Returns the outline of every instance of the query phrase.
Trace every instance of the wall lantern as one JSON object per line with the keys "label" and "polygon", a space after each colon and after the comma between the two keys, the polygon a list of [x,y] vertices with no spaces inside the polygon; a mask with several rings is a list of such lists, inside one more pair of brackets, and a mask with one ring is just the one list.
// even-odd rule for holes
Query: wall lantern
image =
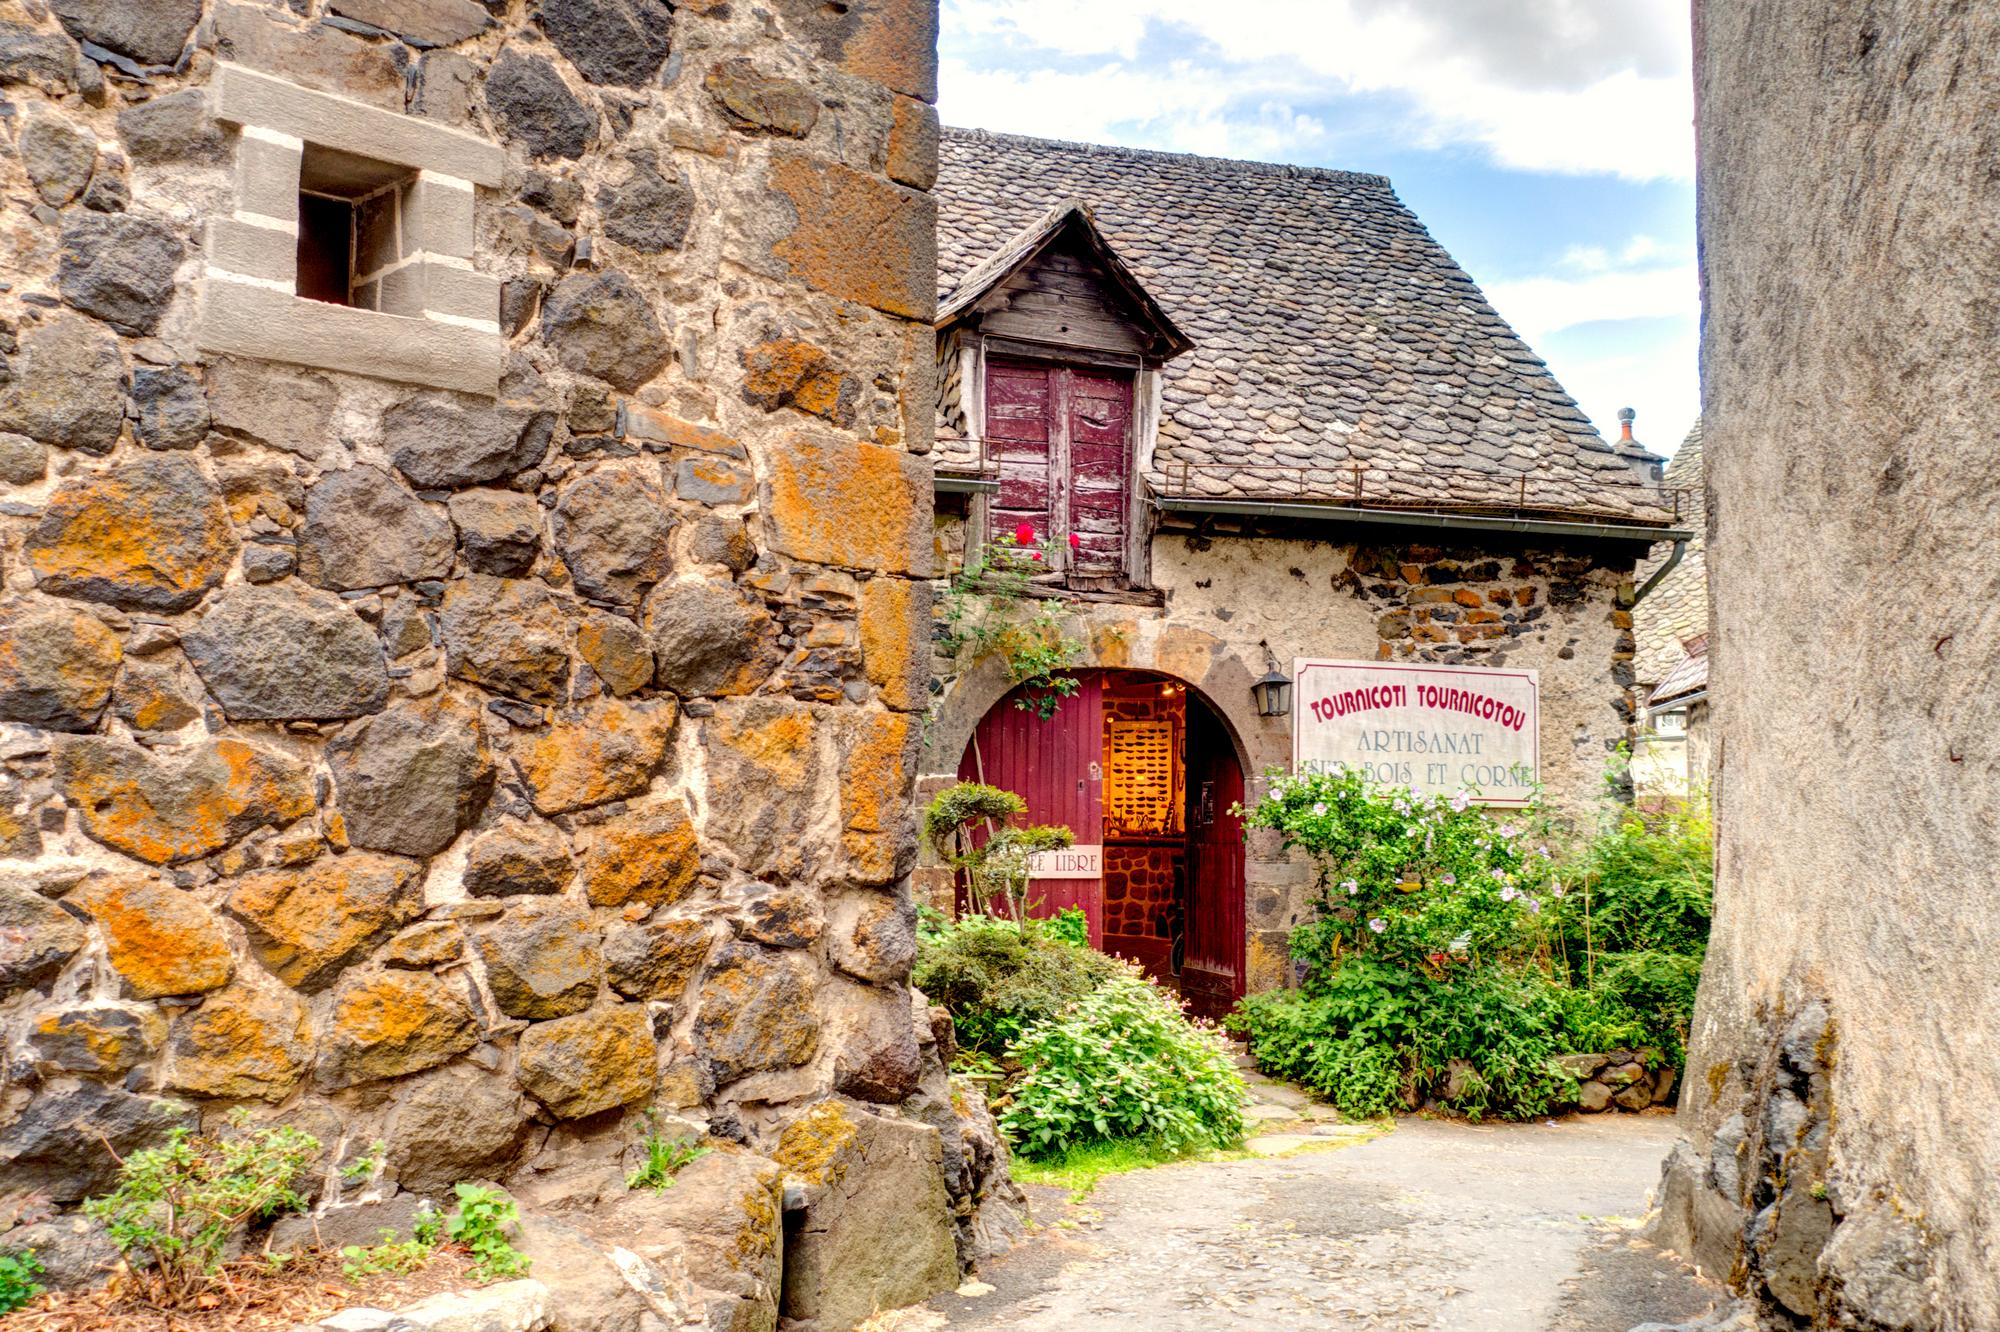
{"label": "wall lantern", "polygon": [[1259,715],[1266,717],[1280,717],[1290,713],[1292,681],[1273,665],[1271,669],[1250,687]]}

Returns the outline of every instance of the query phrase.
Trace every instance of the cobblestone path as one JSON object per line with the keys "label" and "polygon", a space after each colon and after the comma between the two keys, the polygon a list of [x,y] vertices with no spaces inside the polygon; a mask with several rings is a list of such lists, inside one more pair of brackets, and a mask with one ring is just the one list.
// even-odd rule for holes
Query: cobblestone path
{"label": "cobblestone path", "polygon": [[1636,1222],[1674,1133],[1666,1115],[1574,1117],[1554,1124],[1480,1125],[1405,1119],[1386,1133],[1345,1125],[1292,1089],[1256,1079],[1254,1158],[1159,1168],[1107,1179],[1079,1206],[1054,1190],[1037,1190],[1038,1233],[961,1293],[878,1321],[883,1332],[1002,1328],[1030,1332],[1206,1332],[1211,1329],[1434,1329],[1438,1332],[1620,1332],[1649,1321],[1672,1323],[1704,1314],[1721,1303],[1721,1292],[1635,1237]]}

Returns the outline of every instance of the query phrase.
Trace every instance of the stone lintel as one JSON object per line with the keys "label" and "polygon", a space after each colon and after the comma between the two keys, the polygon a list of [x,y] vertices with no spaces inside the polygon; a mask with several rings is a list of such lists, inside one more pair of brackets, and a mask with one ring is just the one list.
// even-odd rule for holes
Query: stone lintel
{"label": "stone lintel", "polygon": [[225,62],[217,64],[212,88],[216,120],[277,131],[325,147],[496,188],[503,183],[504,152],[498,145],[417,117],[400,114],[330,94],[306,89],[280,79]]}
{"label": "stone lintel", "polygon": [[394,381],[488,395],[497,394],[506,344],[498,334],[430,318],[411,318],[309,300],[279,290],[211,275],[201,283],[199,342],[203,350],[281,361]]}

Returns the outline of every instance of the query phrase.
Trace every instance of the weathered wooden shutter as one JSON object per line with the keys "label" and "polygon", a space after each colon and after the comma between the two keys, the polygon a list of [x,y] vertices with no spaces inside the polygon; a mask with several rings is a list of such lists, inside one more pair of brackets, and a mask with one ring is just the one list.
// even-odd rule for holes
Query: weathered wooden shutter
{"label": "weathered wooden shutter", "polygon": [[986,373],[986,436],[989,455],[997,470],[1000,490],[989,506],[991,537],[1012,534],[1024,522],[1033,528],[1038,541],[1050,536],[1053,444],[1055,435],[1055,372],[1043,366],[997,361],[988,362]]}
{"label": "weathered wooden shutter", "polygon": [[1071,385],[1068,397],[1069,507],[1067,531],[1076,535],[1070,566],[1078,574],[1099,577],[1119,576],[1125,570],[1133,377],[1086,370],[1070,370]]}
{"label": "weathered wooden shutter", "polygon": [[988,361],[986,429],[989,454],[997,469],[1000,491],[989,508],[991,536],[1011,535],[1024,523],[1033,528],[1037,539],[1055,541],[1064,565],[1081,576],[1105,578],[1121,576],[1125,570],[1133,405],[1132,375],[993,359]]}

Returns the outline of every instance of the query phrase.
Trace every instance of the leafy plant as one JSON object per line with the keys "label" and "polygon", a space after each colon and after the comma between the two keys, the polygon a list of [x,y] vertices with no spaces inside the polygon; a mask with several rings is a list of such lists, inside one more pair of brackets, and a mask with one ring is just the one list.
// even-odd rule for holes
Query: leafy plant
{"label": "leafy plant", "polygon": [[386,1144],[378,1139],[368,1150],[340,1168],[339,1173],[342,1180],[347,1183],[359,1183],[371,1177],[386,1153]]}
{"label": "leafy plant", "polygon": [[1054,589],[1060,582],[1055,544],[1038,540],[1031,524],[1021,523],[1012,534],[1003,533],[978,548],[952,577],[942,600],[943,648],[949,656],[998,657],[1005,665],[1011,684],[1028,687],[1015,701],[1015,706],[1048,721],[1081,685],[1068,671],[1083,658],[1083,644],[1068,633],[1065,625],[1075,609],[1060,597],[1031,595],[1034,589]]}
{"label": "leafy plant", "polygon": [[959,1049],[999,1061],[1028,1027],[1063,1010],[1121,972],[1114,959],[1067,941],[1047,921],[1018,922],[971,914],[952,925],[920,937],[913,985],[952,1014]]}
{"label": "leafy plant", "polygon": [[1039,1020],[1012,1048],[1023,1070],[998,1121],[1026,1157],[1056,1156],[1089,1143],[1130,1139],[1155,1144],[1169,1153],[1232,1144],[1242,1138],[1245,1087],[1220,1036],[1212,1027],[1188,1021],[1176,1001],[1134,971],[1120,967],[1120,973],[1055,1016]]}
{"label": "leafy plant", "polygon": [[641,1166],[628,1177],[626,1182],[628,1189],[649,1188],[662,1191],[673,1186],[675,1177],[682,1168],[708,1153],[708,1149],[693,1135],[668,1136],[655,1129],[647,1133],[642,1143],[645,1158]]}
{"label": "leafy plant", "polygon": [[351,1280],[358,1281],[380,1275],[406,1275],[419,1269],[429,1262],[436,1250],[436,1231],[433,1227],[429,1241],[416,1237],[399,1241],[395,1230],[385,1227],[378,1232],[378,1243],[373,1246],[348,1245],[341,1249],[343,1273]]}
{"label": "leafy plant", "polygon": [[1074,837],[1069,828],[1052,825],[1022,825],[1010,821],[1027,813],[1026,802],[1017,794],[980,783],[960,782],[938,793],[927,807],[923,822],[924,837],[943,860],[966,876],[973,902],[986,903],[997,897],[1006,901],[1010,915],[1025,931],[1028,908],[1026,893],[1033,855],[1073,845]]}
{"label": "leafy plant", "polygon": [[1041,921],[1041,928],[1047,936],[1080,948],[1087,948],[1089,944],[1087,915],[1082,909],[1074,907],[1062,909]]}
{"label": "leafy plant", "polygon": [[20,1309],[44,1292],[45,1287],[35,1279],[45,1273],[45,1268],[36,1254],[31,1250],[0,1254],[0,1315]]}
{"label": "leafy plant", "polygon": [[455,1185],[456,1206],[443,1222],[443,1238],[466,1249],[472,1257],[472,1275],[482,1283],[525,1276],[531,1262],[513,1246],[505,1231],[519,1220],[516,1203],[495,1189],[462,1181]]}
{"label": "leafy plant", "polygon": [[184,1128],[171,1131],[164,1146],[135,1152],[120,1161],[118,1184],[109,1195],[85,1201],[84,1211],[103,1222],[122,1251],[149,1259],[147,1277],[158,1303],[177,1308],[201,1297],[216,1280],[226,1244],[241,1227],[284,1211],[304,1209],[307,1201],[293,1186],[319,1153],[319,1141],[286,1125],[248,1131],[246,1114],[232,1116],[230,1136],[200,1136]]}

